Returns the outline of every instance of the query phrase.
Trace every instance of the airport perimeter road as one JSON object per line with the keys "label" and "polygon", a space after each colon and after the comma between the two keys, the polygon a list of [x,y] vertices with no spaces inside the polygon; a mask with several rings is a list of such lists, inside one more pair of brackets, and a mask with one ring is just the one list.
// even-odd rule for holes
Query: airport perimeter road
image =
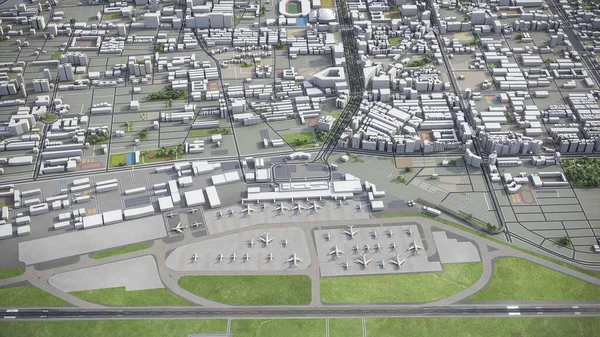
{"label": "airport perimeter road", "polygon": [[248,309],[233,308],[229,309],[187,308],[172,308],[109,310],[52,309],[48,310],[33,309],[5,312],[1,312],[0,316],[4,319],[27,320],[55,320],[124,319],[153,319],[166,318],[170,319],[217,318],[290,318],[357,317],[453,317],[478,316],[485,317],[494,316],[498,317],[515,316],[600,316],[600,305],[573,306],[569,305],[559,306],[513,306],[479,305],[477,306],[458,306],[410,308],[389,308],[382,306],[367,308],[344,307],[326,308],[270,308]]}

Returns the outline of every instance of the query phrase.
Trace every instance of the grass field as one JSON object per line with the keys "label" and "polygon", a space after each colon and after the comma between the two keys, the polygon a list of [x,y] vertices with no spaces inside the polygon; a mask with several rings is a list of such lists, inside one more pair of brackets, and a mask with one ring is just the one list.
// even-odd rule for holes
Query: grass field
{"label": "grass field", "polygon": [[321,6],[324,8],[330,8],[334,7],[334,0],[321,0]]}
{"label": "grass field", "polygon": [[190,131],[188,136],[191,137],[198,137],[211,135],[218,134],[231,134],[231,129],[229,128],[216,128],[214,129],[194,130]]}
{"label": "grass field", "polygon": [[399,45],[403,38],[401,37],[391,37],[393,38],[389,38],[390,44],[393,46],[395,46]]}
{"label": "grass field", "polygon": [[130,245],[122,247],[104,251],[99,252],[91,254],[91,258],[96,259],[100,259],[113,256],[127,253],[146,249],[150,247],[151,246],[147,243],[142,243],[140,244]]}
{"label": "grass field", "polygon": [[313,132],[302,132],[300,133],[296,133],[284,134],[283,137],[289,144],[296,148],[300,148],[315,147],[315,141]]}
{"label": "grass field", "polygon": [[250,319],[246,320],[233,320],[231,326],[231,335],[235,337],[310,337],[325,336],[325,319],[283,319],[271,320]]}
{"label": "grass field", "polygon": [[186,306],[191,305],[186,301],[166,288],[152,289],[142,290],[126,291],[124,286],[115,288],[110,288],[94,290],[71,292],[70,294],[87,301],[102,304],[117,306]]}
{"label": "grass field", "polygon": [[207,299],[228,304],[247,305],[298,305],[310,303],[311,297],[311,282],[309,277],[305,276],[276,275],[270,276],[184,276],[179,279],[179,284],[182,288]]}
{"label": "grass field", "polygon": [[121,153],[123,154],[114,154],[110,156],[109,165],[109,167],[115,167],[126,165],[127,154],[125,153]]}
{"label": "grass field", "polygon": [[387,337],[424,337],[437,336],[470,337],[480,336],[491,337],[516,337],[579,336],[583,337],[600,335],[600,319],[595,317],[564,318],[554,317],[540,318],[521,317],[517,318],[387,318],[383,319],[373,318],[366,318],[366,328],[368,336]]}
{"label": "grass field", "polygon": [[522,259],[514,258],[505,258],[495,262],[493,278],[486,288],[468,299],[469,301],[508,300],[600,300],[600,287],[555,271]]}
{"label": "grass field", "polygon": [[3,279],[10,278],[22,275],[25,271],[25,268],[7,268],[3,269],[0,269],[0,279]]}
{"label": "grass field", "polygon": [[196,333],[225,333],[227,329],[227,320],[203,320],[199,319],[189,320],[178,320],[105,320],[73,321],[20,322],[16,321],[8,323],[4,322],[0,323],[0,336],[39,337],[72,337],[76,336],[95,337],[135,337],[139,336],[150,337],[180,336],[184,337]]}
{"label": "grass field", "polygon": [[61,55],[62,57],[63,52],[57,51],[59,52],[54,52],[52,55],[51,59],[56,59],[56,60],[60,59]]}
{"label": "grass field", "polygon": [[482,273],[482,263],[459,263],[457,264],[444,264],[444,272],[438,273],[402,274],[321,278],[321,297],[324,302],[331,303],[380,303],[403,302],[429,302],[450,296],[469,287],[479,279]]}
{"label": "grass field", "polygon": [[360,318],[337,318],[329,320],[329,337],[363,337],[362,322]]}
{"label": "grass field", "polygon": [[0,306],[13,307],[59,307],[68,306],[67,302],[33,286],[21,286],[19,287],[13,287],[0,289]]}

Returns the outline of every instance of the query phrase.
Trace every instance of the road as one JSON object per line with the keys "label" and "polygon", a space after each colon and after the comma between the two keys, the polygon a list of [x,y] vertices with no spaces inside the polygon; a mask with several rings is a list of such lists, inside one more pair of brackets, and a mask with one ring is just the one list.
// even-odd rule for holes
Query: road
{"label": "road", "polygon": [[360,317],[432,317],[497,316],[504,317],[517,314],[521,316],[532,315],[538,317],[542,315],[547,316],[600,316],[600,306],[596,305],[580,306],[517,306],[455,306],[416,308],[389,308],[382,306],[365,309],[349,307],[323,308],[287,308],[231,309],[225,310],[201,308],[160,308],[150,309],[146,308],[119,310],[114,309],[104,310],[58,309],[43,310],[39,309],[20,310],[16,312],[1,312],[0,317],[5,319],[12,318],[20,320],[79,319],[155,319],[159,318],[178,319],[205,318],[287,318]]}

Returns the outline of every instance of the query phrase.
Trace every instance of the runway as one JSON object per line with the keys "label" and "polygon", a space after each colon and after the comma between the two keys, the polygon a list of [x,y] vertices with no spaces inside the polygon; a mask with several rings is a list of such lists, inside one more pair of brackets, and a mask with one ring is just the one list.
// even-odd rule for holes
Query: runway
{"label": "runway", "polygon": [[102,310],[90,309],[39,309],[7,310],[0,315],[4,319],[27,320],[55,320],[124,319],[158,319],[162,318],[175,319],[240,318],[311,318],[334,317],[485,317],[494,316],[498,317],[519,316],[600,316],[600,305],[579,305],[510,306],[490,305],[462,305],[427,307],[408,307],[364,306],[349,305],[345,307],[286,307],[278,306],[274,307],[238,308],[146,308],[129,308],[121,310],[113,309]]}

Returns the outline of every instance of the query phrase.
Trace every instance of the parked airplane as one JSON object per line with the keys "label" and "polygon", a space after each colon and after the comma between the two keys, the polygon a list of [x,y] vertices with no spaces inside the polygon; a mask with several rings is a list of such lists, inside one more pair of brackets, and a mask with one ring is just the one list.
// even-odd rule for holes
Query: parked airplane
{"label": "parked airplane", "polygon": [[299,202],[297,202],[296,204],[295,202],[295,206],[291,209],[294,210],[296,210],[300,212],[301,212],[307,208],[304,206]]}
{"label": "parked airplane", "polygon": [[253,247],[254,245],[254,238],[250,238],[252,239],[248,240],[248,245],[249,247]]}
{"label": "parked airplane", "polygon": [[373,260],[371,259],[366,260],[366,254],[362,254],[362,258],[358,259],[356,259],[356,261],[365,267],[369,266],[367,265]]}
{"label": "parked airplane", "polygon": [[237,255],[238,254],[234,253],[231,255],[231,260],[234,261],[236,261]]}
{"label": "parked airplane", "polygon": [[417,253],[419,253],[419,251],[424,249],[424,248],[420,246],[414,241],[413,242],[409,247],[408,250],[412,250],[416,252]]}
{"label": "parked airplane", "polygon": [[229,209],[228,213],[229,215],[233,215],[234,213],[233,209]]}
{"label": "parked airplane", "polygon": [[289,244],[289,242],[287,238],[286,237],[283,241],[282,239],[282,243],[283,247],[287,247]]}
{"label": "parked airplane", "polygon": [[385,259],[383,259],[378,263],[381,268],[384,269],[385,269],[386,264]]}
{"label": "parked airplane", "polygon": [[360,249],[359,245],[358,244],[354,246],[353,249],[354,251],[358,252]]}
{"label": "parked airplane", "polygon": [[391,262],[399,268],[404,264],[407,259],[406,258],[402,260],[399,259],[399,255],[397,253],[395,257],[396,258],[390,259],[390,263]]}
{"label": "parked airplane", "polygon": [[270,252],[267,256],[267,260],[270,262],[271,261],[273,261],[273,254],[271,253]]}
{"label": "parked airplane", "polygon": [[406,232],[408,236],[412,236],[413,234],[412,227],[409,227],[406,231]]}
{"label": "parked airplane", "polygon": [[223,215],[221,211],[220,210],[216,213],[217,217],[222,217],[222,215]]}
{"label": "parked airplane", "polygon": [[289,208],[282,203],[279,203],[279,205],[276,209],[276,211],[280,211],[281,213],[285,213],[286,210],[289,210]]}
{"label": "parked airplane", "polygon": [[259,237],[259,240],[263,242],[266,245],[264,246],[268,246],[270,242],[272,242],[274,239],[274,237],[269,238],[270,233],[266,232],[264,236]]}
{"label": "parked airplane", "polygon": [[171,212],[167,214],[168,219],[169,218],[172,218],[176,216],[177,214],[178,213]]}
{"label": "parked airplane", "polygon": [[356,209],[361,210],[362,208],[362,204],[357,204]]}
{"label": "parked airplane", "polygon": [[192,262],[196,262],[198,258],[198,254],[196,253],[194,253],[191,258],[192,260]]}
{"label": "parked airplane", "polygon": [[349,270],[350,269],[350,265],[348,261],[344,261],[346,262],[342,264],[342,265],[345,270]]}
{"label": "parked airplane", "polygon": [[199,210],[195,208],[190,208],[188,211],[188,213],[193,214]]}
{"label": "parked airplane", "polygon": [[262,209],[266,209],[267,208],[267,204],[265,203],[263,203],[261,207]]}
{"label": "parked airplane", "polygon": [[390,238],[393,237],[393,232],[391,228],[387,231],[387,233]]}
{"label": "parked airplane", "polygon": [[224,257],[222,253],[221,253],[217,256],[217,260],[220,262],[222,261]]}
{"label": "parked airplane", "polygon": [[367,244],[364,246],[364,250],[367,252],[371,251],[370,250],[370,248],[369,244]]}
{"label": "parked airplane", "polygon": [[197,228],[203,224],[199,222],[195,222],[189,225],[191,226],[189,227],[193,228]]}
{"label": "parked airplane", "polygon": [[381,247],[379,243],[376,243],[373,248],[374,249],[378,251],[382,248]]}
{"label": "parked airplane", "polygon": [[183,233],[183,229],[187,227],[188,226],[184,226],[180,223],[182,222],[179,222],[176,227],[170,229],[173,231],[175,231],[179,233]]}
{"label": "parked airplane", "polygon": [[246,213],[250,214],[256,210],[252,208],[248,205],[248,206],[243,209],[242,209],[240,213]]}
{"label": "parked airplane", "polygon": [[297,257],[296,253],[294,253],[292,258],[288,259],[287,262],[290,262],[294,265],[292,266],[297,266],[298,264],[298,262],[303,262],[303,260]]}
{"label": "parked airplane", "polygon": [[331,251],[328,255],[335,255],[336,258],[339,258],[341,254],[345,254],[344,253],[342,250],[338,249],[338,248],[337,244]]}
{"label": "parked airplane", "polygon": [[331,240],[331,236],[330,232],[327,232],[324,236],[324,237],[326,241],[330,241]]}
{"label": "parked airplane", "polygon": [[313,209],[316,212],[318,212],[319,209],[323,207],[320,205],[315,201],[313,201],[309,207],[309,209]]}
{"label": "parked airplane", "polygon": [[375,239],[378,237],[378,234],[376,230],[373,230],[371,234],[374,240]]}
{"label": "parked airplane", "polygon": [[357,230],[353,230],[353,225],[351,225],[347,227],[349,227],[349,230],[343,230],[343,234],[344,233],[348,235],[352,238],[354,238],[354,236],[359,232],[358,228]]}
{"label": "parked airplane", "polygon": [[243,256],[243,260],[249,261],[248,260],[250,259],[250,255],[249,253],[245,253]]}
{"label": "parked airplane", "polygon": [[394,242],[393,241],[390,245],[390,249],[393,250],[395,250],[397,247],[396,243]]}

